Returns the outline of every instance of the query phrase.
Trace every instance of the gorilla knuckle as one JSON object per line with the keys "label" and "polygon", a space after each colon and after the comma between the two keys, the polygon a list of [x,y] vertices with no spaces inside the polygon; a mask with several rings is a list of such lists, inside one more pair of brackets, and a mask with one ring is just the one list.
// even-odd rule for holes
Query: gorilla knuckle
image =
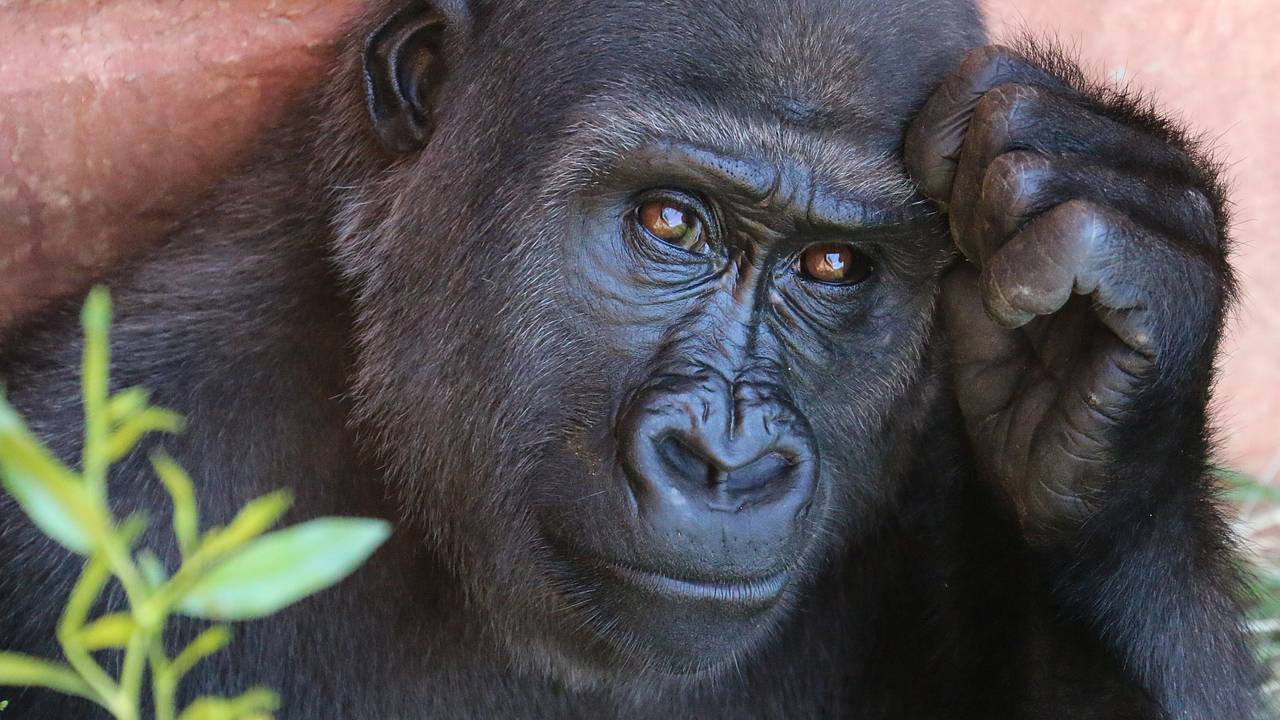
{"label": "gorilla knuckle", "polygon": [[966,56],[960,65],[959,74],[977,83],[994,78],[1000,77],[1005,69],[1015,64],[1020,64],[1026,62],[1019,53],[1007,46],[996,44],[990,44],[973,49]]}
{"label": "gorilla knuckle", "polygon": [[904,164],[912,177],[917,179],[925,193],[931,197],[939,197],[945,193],[944,185],[940,180],[940,176],[944,174],[947,167],[946,160],[943,156],[943,137],[937,128],[929,127],[917,122],[910,126],[904,142]]}
{"label": "gorilla knuckle", "polygon": [[1102,249],[1115,240],[1119,218],[1117,214],[1089,200],[1078,198],[1073,198],[1057,206],[1052,212],[1055,231],[1079,244],[1087,255]]}
{"label": "gorilla knuckle", "polygon": [[1186,239],[1200,246],[1214,249],[1220,252],[1224,251],[1218,210],[1207,191],[1200,188],[1187,188],[1184,193],[1185,202],[1179,204],[1181,228]]}
{"label": "gorilla knuckle", "polygon": [[1016,133],[1019,128],[1026,124],[1042,101],[1045,92],[1033,86],[1017,83],[1005,83],[997,86],[986,92],[975,107],[972,122],[973,127],[980,132],[994,133],[1005,139]]}
{"label": "gorilla knuckle", "polygon": [[1001,154],[990,162],[983,179],[982,198],[984,202],[1006,205],[1008,210],[1019,210],[1034,200],[1042,191],[1052,167],[1051,161],[1042,155],[1030,151],[1018,150]]}
{"label": "gorilla knuckle", "polygon": [[1040,104],[1046,92],[1034,86],[1022,83],[1005,83],[996,86],[987,92],[979,102],[974,113],[985,117],[1014,116]]}

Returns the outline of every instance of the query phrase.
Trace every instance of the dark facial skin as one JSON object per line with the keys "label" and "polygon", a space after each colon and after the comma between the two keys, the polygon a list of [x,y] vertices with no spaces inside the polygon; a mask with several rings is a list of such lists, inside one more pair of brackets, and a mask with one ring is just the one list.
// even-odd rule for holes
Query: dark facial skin
{"label": "dark facial skin", "polygon": [[[1257,669],[1243,639],[1230,535],[1214,502],[1206,408],[1218,335],[1230,292],[1224,200],[1214,166],[1184,133],[1131,97],[1092,84],[1052,49],[987,47],[976,7],[962,0],[916,5],[875,0],[499,2],[375,2],[356,23],[332,78],[165,248],[108,278],[117,304],[114,376],[190,417],[190,434],[156,441],[191,470],[211,523],[268,489],[292,487],[299,515],[362,514],[393,518],[399,533],[354,579],[266,622],[243,625],[232,652],[212,657],[185,691],[233,694],[260,682],[283,691],[286,718],[856,718],[860,720],[1257,718]],[[57,595],[72,583],[76,564],[49,547],[12,507],[0,503],[0,648],[51,655]],[[38,320],[0,356],[11,398],[61,455],[75,456],[77,329],[72,311]],[[146,447],[115,469],[111,492],[125,510],[167,507],[146,468]],[[82,701],[0,687],[14,720],[90,716]],[[146,541],[171,558],[163,532]]]}
{"label": "dark facial skin", "polygon": [[[922,318],[929,309],[931,276],[949,251],[925,216],[883,197],[857,197],[823,182],[801,158],[772,163],[763,155],[732,155],[684,143],[666,142],[642,146],[618,159],[589,194],[573,202],[563,249],[572,305],[583,335],[605,339],[606,371],[597,378],[610,403],[575,432],[573,450],[591,458],[583,463],[567,458],[556,469],[575,478],[565,497],[551,498],[545,526],[555,546],[583,568],[570,571],[593,589],[587,596],[609,598],[605,623],[645,629],[626,633],[634,645],[651,645],[656,662],[695,667],[713,658],[752,647],[786,611],[797,580],[828,548],[824,534],[853,496],[840,485],[873,484],[877,450],[858,446],[852,408],[875,413],[887,398],[869,380],[893,374],[894,353],[911,351],[912,336],[894,331],[904,317]],[[857,359],[857,377],[835,378],[830,370]],[[664,211],[681,222],[678,234],[659,215]]]}

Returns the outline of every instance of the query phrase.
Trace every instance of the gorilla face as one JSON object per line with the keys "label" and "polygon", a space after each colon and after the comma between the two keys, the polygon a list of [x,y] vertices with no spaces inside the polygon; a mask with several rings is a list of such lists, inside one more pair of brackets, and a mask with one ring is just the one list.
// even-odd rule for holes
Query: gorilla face
{"label": "gorilla face", "polygon": [[542,478],[539,526],[560,563],[562,586],[593,613],[594,624],[626,648],[643,648],[674,669],[690,669],[752,647],[781,619],[806,575],[819,571],[833,539],[846,536],[845,520],[883,505],[883,428],[919,362],[937,272],[946,248],[927,218],[914,215],[890,165],[819,138],[795,138],[787,156],[766,147],[730,147],[701,138],[674,139],[675,128],[666,128],[658,140],[617,152],[587,190],[570,197],[558,236],[576,345],[593,344],[593,368],[579,380],[599,400],[549,453]]}
{"label": "gorilla face", "polygon": [[[698,674],[750,651],[780,629],[807,582],[887,509],[889,433],[912,412],[938,278],[950,255],[945,229],[908,184],[898,150],[909,113],[966,48],[978,43],[973,8],[959,1],[926,19],[905,20],[880,4],[795,1],[763,13],[731,3],[510,3],[481,19],[457,10],[410,8],[377,27],[362,55],[375,127],[389,147],[400,151],[425,143],[342,202],[338,263],[354,284],[359,324],[358,418],[381,455],[406,512],[516,659],[581,678]],[[903,57],[898,47],[932,48],[933,55]]]}

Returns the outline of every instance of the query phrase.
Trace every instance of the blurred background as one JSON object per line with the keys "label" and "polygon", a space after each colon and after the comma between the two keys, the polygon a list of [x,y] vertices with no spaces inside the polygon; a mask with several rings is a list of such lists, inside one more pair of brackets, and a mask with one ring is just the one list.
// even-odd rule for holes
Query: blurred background
{"label": "blurred background", "polygon": [[[53,299],[80,289],[111,264],[162,239],[215,179],[244,158],[254,140],[296,95],[309,91],[331,58],[336,34],[359,2],[347,0],[0,0],[0,334]],[[1280,25],[1277,0],[987,0],[985,6],[995,39],[1022,32],[1054,35],[1076,50],[1095,75],[1144,88],[1213,141],[1229,164],[1234,186],[1236,258],[1244,295],[1229,328],[1216,402],[1222,442],[1220,457],[1241,510],[1241,528],[1257,561],[1280,567],[1280,216],[1280,84],[1280,53],[1274,48]],[[1275,572],[1256,623],[1261,634],[1280,637],[1280,572]]]}

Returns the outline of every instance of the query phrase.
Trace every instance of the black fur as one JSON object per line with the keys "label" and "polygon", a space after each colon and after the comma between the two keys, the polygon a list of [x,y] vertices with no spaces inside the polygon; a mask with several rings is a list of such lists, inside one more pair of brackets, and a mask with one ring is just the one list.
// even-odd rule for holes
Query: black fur
{"label": "black fur", "polygon": [[[1258,675],[1240,634],[1231,541],[1212,498],[1206,407],[1217,334],[1229,295],[1225,203],[1214,169],[1177,128],[1128,95],[1089,85],[1062,56],[1021,49],[1093,112],[1158,139],[1211,203],[1215,293],[1197,300],[1213,329],[1175,368],[1182,387],[1145,395],[1113,439],[1104,498],[1086,522],[1038,525],[988,476],[990,457],[967,435],[934,298],[955,256],[941,217],[911,185],[902,158],[906,127],[934,88],[985,38],[976,8],[966,0],[918,6],[869,0],[756,2],[454,0],[430,3],[371,2],[330,78],[162,249],[112,273],[114,383],[144,386],[191,421],[185,436],[156,439],[194,475],[207,522],[222,522],[247,499],[282,486],[298,494],[291,521],[322,514],[382,515],[397,522],[394,539],[350,580],[271,619],[238,626],[234,646],[197,668],[182,692],[234,694],[260,682],[283,692],[286,718],[1020,718],[1251,718]],[[784,554],[790,581],[775,608],[746,622],[701,607],[663,617],[595,577],[578,550],[601,547],[636,563],[671,549],[626,523],[626,483],[612,484],[618,418],[658,378],[684,375],[692,358],[729,356],[740,349],[765,368],[770,402],[799,408],[822,466],[805,531]],[[778,167],[759,215],[740,220],[747,263],[727,266],[744,276],[773,260],[826,209],[817,186],[888,204],[865,245],[877,252],[874,283],[735,341],[732,310],[687,309],[673,326],[645,322],[656,304],[598,262],[600,217],[632,175],[656,172],[646,146],[683,142]],[[74,303],[39,318],[5,341],[0,377],[35,430],[69,461],[79,450],[78,331]],[[7,498],[0,498],[0,647],[54,657],[53,624],[79,564],[32,529]],[[122,510],[148,507],[155,522],[148,542],[172,560],[163,493],[147,468],[145,447],[114,469],[110,487]],[[91,705],[34,690],[0,688],[8,720],[93,717]],[[387,65],[379,54],[407,49],[433,56],[418,66]],[[727,361],[713,371],[737,379],[743,368]],[[808,197],[797,220],[788,202]]]}

